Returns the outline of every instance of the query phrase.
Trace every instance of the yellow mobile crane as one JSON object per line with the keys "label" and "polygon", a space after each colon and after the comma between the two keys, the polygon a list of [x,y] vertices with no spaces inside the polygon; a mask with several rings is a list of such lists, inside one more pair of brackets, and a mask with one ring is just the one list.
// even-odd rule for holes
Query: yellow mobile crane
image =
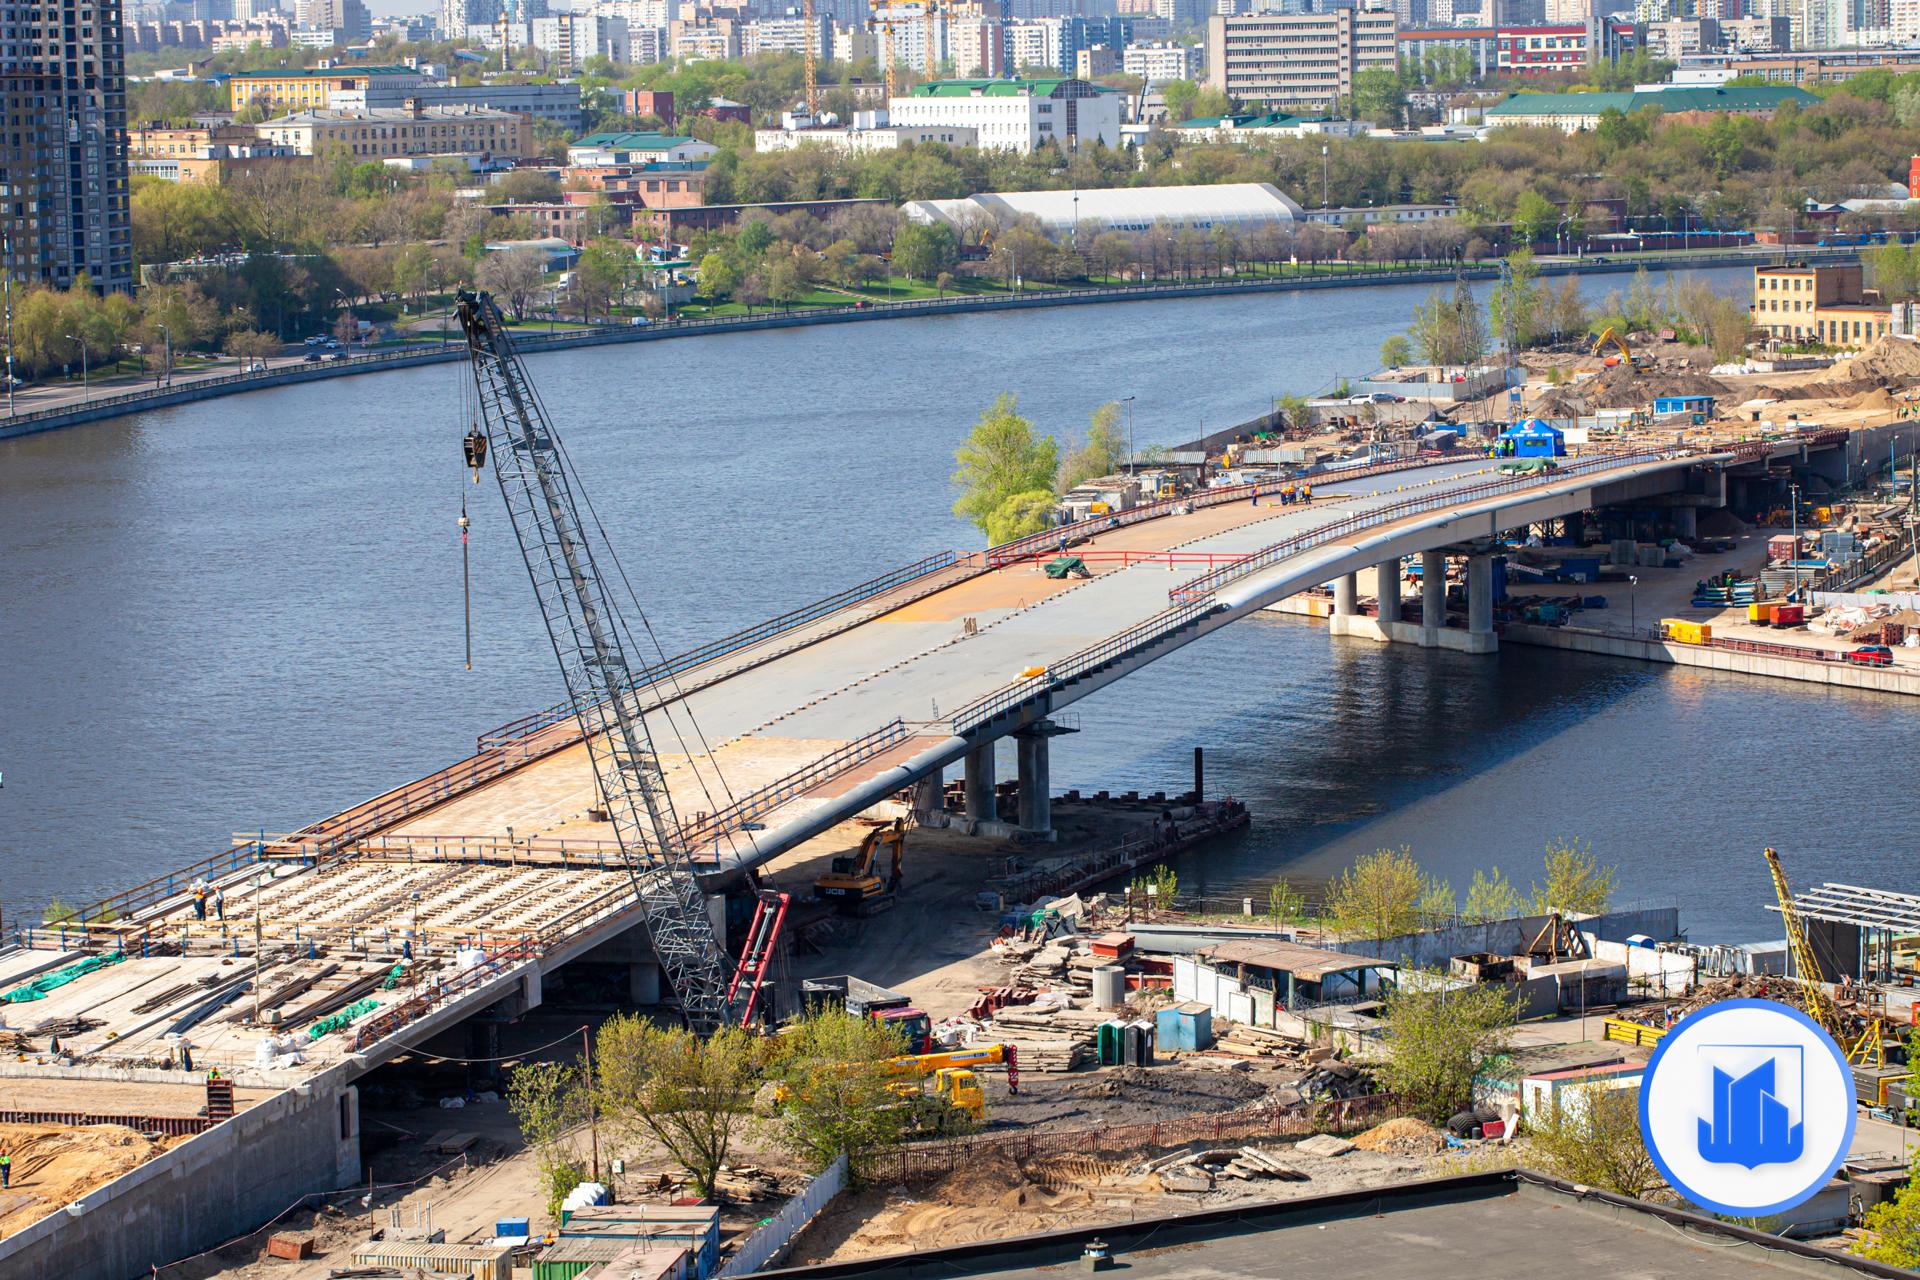
{"label": "yellow mobile crane", "polygon": [[1861,1064],[1871,1058],[1877,1067],[1885,1064],[1883,1021],[1876,1016],[1867,1016],[1865,1028],[1855,1035],[1844,1014],[1828,995],[1820,977],[1821,971],[1789,888],[1777,851],[1768,847],[1763,853],[1772,876],[1788,945],[1801,983],[1807,994],[1808,1012],[1844,1049],[1850,1063]]}
{"label": "yellow mobile crane", "polygon": [[895,1058],[888,1062],[889,1073],[917,1078],[934,1077],[934,1094],[952,1107],[965,1112],[978,1121],[984,1119],[986,1103],[985,1092],[973,1067],[1002,1064],[1006,1065],[1009,1094],[1018,1095],[1019,1073],[1016,1047],[995,1043],[962,1049]]}

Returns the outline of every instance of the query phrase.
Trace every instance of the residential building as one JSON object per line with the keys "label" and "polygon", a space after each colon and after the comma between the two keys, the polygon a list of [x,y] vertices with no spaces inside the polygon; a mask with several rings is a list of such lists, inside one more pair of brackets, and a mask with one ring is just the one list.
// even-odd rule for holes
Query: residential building
{"label": "residential building", "polygon": [[425,78],[417,67],[401,65],[340,66],[234,73],[228,80],[229,108],[236,113],[256,104],[269,112],[329,108],[336,91],[375,88],[411,89],[422,84]]}
{"label": "residential building", "polygon": [[1644,23],[1641,33],[1642,45],[1652,57],[1676,61],[1683,57],[1718,48],[1722,39],[1718,20],[1710,18],[1671,18],[1664,20]]}
{"label": "residential building", "polygon": [[978,18],[952,18],[947,19],[947,41],[949,55],[957,74],[962,77],[985,78],[1003,78],[1012,68],[1007,58],[1005,23],[998,19]]}
{"label": "residential building", "polygon": [[632,116],[655,116],[668,128],[675,124],[675,102],[673,92],[656,90],[614,90],[614,97],[618,108],[622,114]]}
{"label": "residential building", "polygon": [[[668,162],[596,166],[570,166],[562,170],[562,178],[570,186],[576,185],[605,194],[611,202],[628,203],[651,209],[698,207],[703,205],[709,167],[704,161]],[[568,197],[581,193],[569,191]]]}
{"label": "residential building", "polygon": [[1819,342],[1841,348],[1862,348],[1891,330],[1891,309],[1876,291],[1863,288],[1863,268],[1857,263],[1763,267],[1755,268],[1752,312],[1755,326],[1776,339]]}
{"label": "residential building", "polygon": [[742,40],[742,54],[747,57],[778,52],[802,53],[810,44],[818,58],[830,58],[832,48],[832,24],[830,18],[818,14],[810,25],[801,17],[772,18],[758,19],[747,23]]}
{"label": "residential building", "polygon": [[99,290],[128,292],[134,285],[129,207],[124,57],[119,0],[12,0],[0,6],[0,99],[7,113],[0,134],[0,224],[9,250],[5,268],[17,278],[70,288],[83,276]]}
{"label": "residential building", "polygon": [[364,44],[372,39],[372,22],[370,13],[362,0],[295,0],[295,27],[308,32],[331,32],[334,37],[332,43],[337,46]]}
{"label": "residential building", "polygon": [[1204,71],[1204,50],[1198,46],[1167,43],[1130,45],[1121,54],[1121,69],[1126,74],[1141,77],[1149,88],[1173,80],[1197,80]]}
{"label": "residential building", "polygon": [[413,156],[477,154],[498,158],[529,158],[536,154],[530,120],[518,114],[481,108],[424,107],[414,103],[406,107],[349,112],[321,109],[292,113],[254,126],[260,139],[291,148],[297,155],[313,155],[336,146],[344,147],[352,156],[370,159]]}
{"label": "residential building", "polygon": [[568,164],[574,166],[596,166],[642,164],[666,161],[692,161],[708,159],[718,152],[718,146],[689,137],[668,135],[651,132],[609,132],[588,135],[571,144],[568,150]]}
{"label": "residential building", "polygon": [[793,212],[804,212],[824,220],[845,209],[867,207],[891,211],[895,207],[889,199],[830,199],[813,201],[774,202],[759,204],[708,205],[693,207],[637,210],[634,214],[634,236],[637,241],[683,243],[697,231],[730,229],[745,219],[774,217]]}
{"label": "residential building", "polygon": [[1463,51],[1469,56],[1473,79],[1483,79],[1493,74],[1498,65],[1496,28],[1487,27],[1431,27],[1419,30],[1402,30],[1396,33],[1396,46],[1402,63],[1423,63],[1430,57],[1454,58],[1457,51]]}
{"label": "residential building", "polygon": [[411,88],[386,86],[335,91],[325,104],[333,110],[355,111],[402,108],[409,100],[430,108],[479,108],[511,112],[570,130],[579,130],[584,120],[579,84],[573,83],[556,84],[484,84],[476,86],[425,84]]}
{"label": "residential building", "polygon": [[755,151],[762,152],[789,150],[804,146],[818,146],[837,151],[860,153],[897,149],[902,146],[933,142],[958,147],[975,147],[978,141],[976,129],[954,125],[890,125],[885,112],[858,112],[850,126],[820,126],[803,113],[783,114],[781,127],[755,130]]}
{"label": "residential building", "polygon": [[743,24],[727,17],[705,22],[690,22],[677,19],[668,26],[671,57],[704,60],[736,60],[741,54],[741,29]]}
{"label": "residential building", "polygon": [[1736,76],[1756,76],[1778,84],[1801,85],[1840,83],[1866,71],[1887,67],[1897,73],[1920,69],[1920,48],[1863,51],[1826,50],[1803,52],[1787,51],[1751,54],[1734,59],[1729,66]]}
{"label": "residential building", "polygon": [[1073,74],[1080,79],[1093,79],[1119,73],[1121,69],[1121,52],[1110,47],[1082,48],[1076,53]]}
{"label": "residential building", "polygon": [[[877,37],[863,25],[850,26],[835,26],[832,37],[832,57],[834,61],[849,64],[869,59],[876,59],[878,55]],[[983,72],[979,74],[998,74],[995,72]],[[994,46],[998,48],[997,38]]]}
{"label": "residential building", "polygon": [[1052,142],[1069,151],[1099,143],[1111,148],[1120,146],[1120,93],[1074,78],[1057,79],[932,81],[915,87],[908,96],[892,98],[888,106],[889,121],[896,126],[951,125],[975,129],[980,147],[1030,153]]}
{"label": "residential building", "polygon": [[1324,13],[1215,16],[1208,19],[1206,49],[1207,83],[1247,106],[1281,107],[1297,105],[1326,110],[1351,93],[1355,76],[1367,68],[1396,69],[1396,16],[1390,11],[1341,9]]}
{"label": "residential building", "polygon": [[1291,224],[1304,218],[1303,207],[1267,182],[1185,186],[984,193],[962,199],[908,201],[901,212],[916,222],[946,224],[961,232],[981,227],[1007,227],[1031,218],[1049,233],[1061,239],[1092,226],[1102,231],[1140,232],[1163,226],[1178,230],[1210,230],[1219,225],[1243,231],[1260,225]]}
{"label": "residential building", "polygon": [[[1497,73],[1504,75],[1527,76],[1580,70],[1593,61],[1611,60],[1616,54],[1591,48],[1589,27],[1580,26],[1541,26],[1499,27],[1496,39]],[[1626,28],[1630,43],[1632,28],[1630,24]]]}
{"label": "residential building", "polygon": [[[1761,53],[1789,50],[1791,38],[1790,24],[1784,16],[1741,16],[1718,18],[1723,42],[1728,49],[1744,53]],[[1916,12],[1920,14],[1920,0],[1900,0],[1900,3],[1916,2]],[[1920,40],[1920,28],[1916,28],[1914,39]]]}
{"label": "residential building", "polygon": [[592,58],[605,58],[624,65],[631,62],[627,19],[600,14],[567,12],[533,20],[530,25],[533,46],[547,52],[552,60],[551,69],[560,74],[576,74]]}
{"label": "residential building", "polygon": [[463,38],[470,27],[489,26],[503,14],[502,0],[442,0],[439,17],[441,39]]}
{"label": "residential building", "polygon": [[1791,87],[1757,86],[1739,87],[1670,89],[1644,93],[1622,92],[1609,93],[1515,94],[1485,110],[1485,122],[1490,126],[1508,125],[1558,128],[1568,133],[1594,129],[1606,110],[1629,112],[1651,108],[1663,114],[1696,115],[1702,119],[1729,114],[1770,120],[1783,103],[1790,101],[1806,106],[1818,101],[1813,95]]}
{"label": "residential building", "polygon": [[675,0],[597,0],[588,11],[597,14],[625,19],[630,28],[651,27],[665,29],[678,15]]}

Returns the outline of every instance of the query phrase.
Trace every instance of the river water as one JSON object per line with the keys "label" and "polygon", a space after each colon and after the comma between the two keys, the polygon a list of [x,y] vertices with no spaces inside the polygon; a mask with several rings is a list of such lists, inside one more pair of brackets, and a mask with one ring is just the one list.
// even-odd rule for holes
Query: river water
{"label": "river water", "polygon": [[[282,388],[0,443],[0,896],[9,924],[52,898],[85,902],[220,849],[235,830],[288,830],[459,757],[482,729],[557,700],[557,677],[494,486],[470,487],[459,464],[463,366],[442,366]],[[1180,788],[1196,742],[1209,748],[1209,788],[1247,798],[1256,822],[1246,839],[1179,868],[1186,886],[1262,895],[1275,874],[1323,876],[1372,847],[1404,845],[1463,891],[1474,867],[1498,863],[1524,885],[1548,835],[1580,836],[1621,869],[1624,901],[1683,901],[1696,937],[1765,936],[1763,844],[1781,846],[1796,878],[1905,888],[1904,772],[1920,736],[1904,704],[1840,692],[1512,648],[1492,660],[1330,638],[1314,624],[1269,615],[1229,629],[1080,704],[1083,733],[1056,744],[1056,786]],[[944,548],[979,542],[949,511],[951,450],[995,393],[1011,389],[1044,430],[1071,434],[1099,402],[1133,395],[1139,444],[1178,442],[1263,412],[1275,396],[1364,372],[1424,290],[1395,287],[1080,307],[729,335],[540,355],[529,363],[666,650],[678,650]],[[464,670],[458,516],[464,494],[473,513],[474,670]],[[1744,287],[1744,272],[1705,273],[1729,290]]]}

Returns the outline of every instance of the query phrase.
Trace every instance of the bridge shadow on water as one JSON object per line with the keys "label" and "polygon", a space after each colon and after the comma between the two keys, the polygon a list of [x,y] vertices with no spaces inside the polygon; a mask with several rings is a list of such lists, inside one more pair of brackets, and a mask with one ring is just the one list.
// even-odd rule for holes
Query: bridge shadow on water
{"label": "bridge shadow on water", "polygon": [[[1758,851],[1768,843],[1794,852],[1789,865],[1800,882],[1831,879],[1909,889],[1912,839],[1893,806],[1864,804],[1881,786],[1836,765],[1836,744],[1870,740],[1880,760],[1906,759],[1920,744],[1920,729],[1900,699],[1510,645],[1493,658],[1331,637],[1315,622],[1265,613],[1216,633],[1079,704],[1083,733],[1055,741],[1055,787],[1185,789],[1194,744],[1206,748],[1207,791],[1243,798],[1253,811],[1251,830],[1177,861],[1181,892],[1265,902],[1269,885],[1283,875],[1315,897],[1325,881],[1369,851],[1407,846],[1429,874],[1447,879],[1462,899],[1475,870],[1498,866],[1526,893],[1549,837],[1579,837],[1619,870],[1616,903],[1682,903],[1684,927],[1700,938],[1767,938],[1771,890]],[[1782,786],[1794,779],[1818,780],[1818,804]]]}

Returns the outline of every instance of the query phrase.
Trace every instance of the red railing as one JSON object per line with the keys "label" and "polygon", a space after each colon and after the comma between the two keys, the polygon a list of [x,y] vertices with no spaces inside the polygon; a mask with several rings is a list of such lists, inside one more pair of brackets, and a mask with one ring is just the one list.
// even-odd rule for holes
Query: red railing
{"label": "red railing", "polygon": [[1071,550],[1031,555],[1020,560],[1001,562],[1000,568],[1016,567],[1023,562],[1038,570],[1062,557],[1077,557],[1090,567],[1128,568],[1137,565],[1157,565],[1169,568],[1186,567],[1214,567],[1233,564],[1244,558],[1247,553],[1225,553],[1130,550],[1091,550],[1079,551]]}

